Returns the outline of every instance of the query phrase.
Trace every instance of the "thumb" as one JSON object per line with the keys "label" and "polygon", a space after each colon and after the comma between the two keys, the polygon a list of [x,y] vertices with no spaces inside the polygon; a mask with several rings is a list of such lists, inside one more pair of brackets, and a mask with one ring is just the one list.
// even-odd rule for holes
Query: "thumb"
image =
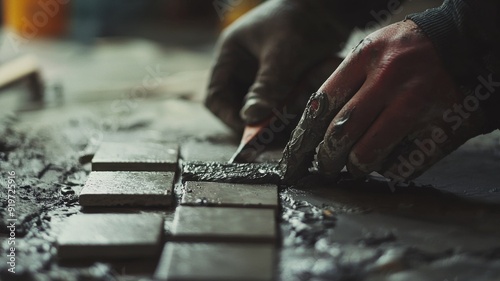
{"label": "thumb", "polygon": [[286,105],[292,108],[296,108],[299,113],[302,110],[309,98],[310,93],[315,92],[323,83],[335,70],[342,61],[342,58],[331,56],[316,64],[301,73],[283,73],[283,75],[276,75],[273,80],[266,77],[263,73],[267,72],[272,74],[274,72],[278,73],[278,69],[274,70],[272,64],[258,72],[257,79],[244,99],[244,104],[240,112],[241,118],[248,124],[259,123],[268,117],[276,106],[282,106]]}
{"label": "thumb", "polygon": [[218,48],[215,62],[212,68],[207,94],[204,102],[206,107],[229,127],[238,132],[242,132],[244,125],[238,114],[244,99],[245,94],[254,81],[257,70],[258,60],[254,57],[249,55],[247,51],[231,40],[222,40],[222,44]]}
{"label": "thumb", "polygon": [[263,54],[260,58],[260,67],[256,74],[254,83],[249,89],[248,93],[245,97],[243,106],[240,112],[240,117],[248,124],[253,124],[258,123],[266,119],[271,115],[273,108],[284,106],[292,90],[297,83],[300,74],[304,72],[305,67],[300,64],[300,60],[296,59],[297,54],[286,54],[286,52],[277,53],[277,48],[272,48],[272,50]]}

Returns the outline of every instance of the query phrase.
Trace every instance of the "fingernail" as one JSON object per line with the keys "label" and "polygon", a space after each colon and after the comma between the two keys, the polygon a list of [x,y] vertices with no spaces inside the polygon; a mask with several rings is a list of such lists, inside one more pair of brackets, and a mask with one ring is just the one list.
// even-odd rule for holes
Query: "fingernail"
{"label": "fingernail", "polygon": [[360,179],[366,177],[366,175],[370,173],[363,171],[356,166],[350,162],[348,162],[346,166],[348,171],[354,179]]}
{"label": "fingernail", "polygon": [[251,98],[246,101],[244,105],[240,111],[240,115],[243,120],[248,124],[253,124],[258,123],[264,120],[270,116],[275,105],[265,100],[258,98]]}

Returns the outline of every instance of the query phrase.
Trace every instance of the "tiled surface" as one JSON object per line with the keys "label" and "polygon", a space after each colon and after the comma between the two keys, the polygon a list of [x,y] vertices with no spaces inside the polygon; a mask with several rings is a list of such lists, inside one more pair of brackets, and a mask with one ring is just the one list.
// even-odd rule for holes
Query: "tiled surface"
{"label": "tiled surface", "polygon": [[239,184],[224,183],[204,182],[186,182],[185,189],[181,204],[186,205],[206,205],[255,207],[272,208],[278,208],[278,189],[276,185],[261,185]]}
{"label": "tiled surface", "polygon": [[[24,114],[18,123],[34,132],[40,132],[47,136],[40,153],[26,153],[24,145],[9,153],[8,159],[1,163],[3,171],[11,170],[4,164],[15,165],[13,170],[27,172],[32,167],[18,157],[45,159],[50,162],[58,159],[73,159],[75,144],[83,144],[99,124],[79,126],[74,122],[81,124],[102,120],[118,120],[118,127],[123,123],[134,124],[133,119],[145,113],[152,115],[143,126],[121,131],[142,136],[146,130],[157,130],[174,139],[194,139],[220,143],[220,136],[231,136],[229,129],[198,102],[187,100],[172,99],[175,95],[193,97],[192,90],[173,91],[168,80],[190,69],[209,69],[210,60],[207,48],[188,48],[196,52],[181,50],[176,43],[171,46],[153,44],[148,40],[101,40],[91,51],[80,52],[81,46],[61,40],[50,42],[46,40],[33,40],[21,46],[44,60],[50,80],[58,79],[64,83],[66,106],[49,108]],[[468,207],[447,198],[415,195],[409,196],[404,192],[391,193],[386,185],[387,192],[369,191],[373,183],[361,183],[369,188],[353,190],[343,183],[329,198],[324,192],[310,193],[310,188],[315,188],[314,184],[298,192],[297,196],[307,201],[327,202],[328,206],[339,206],[339,212],[367,207],[376,211],[381,209],[394,216],[417,219],[434,216],[427,227],[422,228],[420,224],[402,224],[402,219],[392,222],[385,217],[367,216],[365,220],[357,220],[353,223],[371,232],[397,227],[397,244],[404,248],[418,246],[414,254],[409,254],[403,265],[410,268],[411,272],[396,272],[372,276],[379,280],[430,280],[445,281],[481,280],[488,281],[498,279],[500,266],[495,260],[499,256],[494,252],[495,243],[487,248],[473,250],[478,262],[457,260],[456,255],[462,255],[465,250],[444,252],[444,256],[450,258],[434,264],[435,254],[426,259],[425,249],[446,244],[439,241],[455,241],[477,233],[478,237],[467,243],[468,247],[485,246],[485,242],[475,244],[484,231],[499,234],[498,212],[491,212],[483,205]],[[498,205],[500,201],[500,173],[499,148],[498,143],[500,130],[491,134],[485,135],[468,142],[458,151],[444,159],[423,175],[417,181],[453,193],[462,198],[472,198]],[[337,265],[336,246],[325,250],[331,253],[318,257],[315,247],[302,242],[283,245],[282,259],[291,261],[277,280],[324,279],[342,280],[354,278],[352,269],[363,275],[370,264],[364,263],[341,269]],[[110,103],[104,100],[123,100],[125,92],[140,84],[146,73],[143,66],[149,65],[155,68],[157,64],[161,65],[161,71],[175,74],[162,79],[168,84],[154,90],[151,99],[125,101],[139,102],[125,122],[120,122],[121,116],[110,111]],[[67,271],[76,272],[67,278],[60,277],[61,268],[43,258],[38,262],[44,266],[33,279],[48,280],[78,280],[78,269],[72,268]],[[189,76],[178,83],[202,88],[196,94],[195,101],[201,101],[204,94],[204,83]],[[456,220],[471,232],[465,236],[450,232],[446,226]],[[2,280],[16,279],[27,280],[25,271],[18,276],[4,271],[7,275]],[[18,259],[18,265],[32,268],[28,256]],[[177,33],[189,40],[201,41],[182,29]],[[392,16],[392,21],[413,11],[405,5],[403,12]],[[20,199],[15,204],[36,205],[36,201]],[[35,239],[26,236],[21,243],[27,246]],[[101,275],[103,265],[99,264],[91,269]],[[55,204],[43,208],[51,211],[64,206]],[[360,231],[361,236],[351,236],[356,245],[364,237]],[[387,242],[379,246],[370,246],[378,251],[384,251]],[[340,218],[336,231],[348,224]],[[408,235],[413,235],[417,243],[407,243]],[[314,227],[316,222],[306,221],[304,227]],[[405,1],[415,5],[422,5],[422,1]],[[204,32],[200,37],[205,38],[215,32]],[[76,164],[64,161],[61,165],[67,167]],[[295,278],[287,278],[286,272],[293,273]],[[284,225],[290,226],[293,221],[283,221]],[[124,272],[120,267],[116,272],[121,276]],[[49,170],[59,167],[59,160]],[[40,236],[49,234],[41,228]],[[352,43],[356,44],[363,38],[356,38]],[[92,77],[92,83],[81,77]],[[35,257],[39,250],[29,252]],[[210,71],[204,71],[208,80]],[[284,231],[283,237],[288,237],[289,233]],[[140,280],[137,276],[128,280]],[[484,141],[493,141],[492,146]],[[58,183],[64,183],[62,176]],[[329,273],[324,269],[333,268]],[[425,236],[428,229],[433,230]],[[69,130],[65,124],[72,126]]]}
{"label": "tiled surface", "polygon": [[217,242],[273,242],[276,238],[275,211],[271,209],[231,208],[205,207],[196,207],[182,206],[177,208],[174,222],[173,235],[170,239],[174,241]]}
{"label": "tiled surface", "polygon": [[64,259],[107,258],[115,259],[132,258],[151,257],[156,255],[159,251],[161,239],[163,231],[163,217],[152,214],[79,214],[69,218],[57,239],[59,258]]}
{"label": "tiled surface", "polygon": [[459,281],[463,280],[484,281],[496,281],[500,280],[500,261],[496,260],[485,260],[477,257],[462,255],[458,255],[454,257],[442,259],[432,262],[428,265],[424,265],[414,269],[391,272],[393,274],[379,274],[366,279],[366,281],[401,281],[405,280],[418,281]]}
{"label": "tiled surface", "polygon": [[175,174],[172,172],[91,172],[80,195],[79,200],[81,206],[118,206],[122,205],[133,206],[167,206],[171,205],[173,197],[173,183]]}
{"label": "tiled surface", "polygon": [[222,143],[205,141],[191,140],[186,141],[188,142],[182,143],[181,148],[181,153],[184,161],[197,161],[220,162],[225,162],[229,161],[236,150],[238,148],[237,143],[226,142]]}
{"label": "tiled surface", "polygon": [[184,280],[188,281],[195,280],[232,281],[239,280],[243,281],[248,280],[258,281],[273,280],[274,258],[274,246],[269,244],[224,244],[214,243],[210,244],[200,243],[180,243],[170,242],[165,245],[164,250],[156,271],[155,276],[158,280]]}
{"label": "tiled surface", "polygon": [[165,144],[141,142],[103,142],[92,160],[92,170],[95,171],[176,171],[179,152],[178,144]]}

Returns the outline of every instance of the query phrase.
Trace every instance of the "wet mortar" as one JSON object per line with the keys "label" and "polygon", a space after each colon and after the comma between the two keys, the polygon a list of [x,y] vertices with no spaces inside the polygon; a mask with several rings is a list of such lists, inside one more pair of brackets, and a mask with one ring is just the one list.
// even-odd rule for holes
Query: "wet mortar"
{"label": "wet mortar", "polygon": [[[57,230],[55,226],[69,216],[78,212],[78,199],[74,188],[78,189],[85,181],[88,169],[77,163],[75,155],[68,153],[61,155],[59,149],[66,149],[66,152],[76,152],[81,145],[65,142],[65,146],[51,138],[57,134],[56,128],[44,128],[44,130],[31,130],[21,129],[20,121],[11,116],[5,116],[0,122],[0,151],[1,159],[0,166],[3,175],[10,171],[15,171],[16,197],[15,207],[16,229],[15,245],[8,245],[5,239],[1,245],[2,253],[0,271],[0,280],[81,280],[82,278],[90,280],[110,280],[109,267],[105,265],[97,265],[82,270],[58,268],[55,262],[56,257],[55,236]],[[3,191],[0,195],[0,235],[7,237],[8,230],[5,224],[9,215],[6,197],[7,193]],[[5,258],[10,246],[15,246],[17,259],[16,274],[11,274],[8,269]],[[6,177],[3,176],[1,180],[4,187]]]}
{"label": "wet mortar", "polygon": [[[358,239],[348,242],[340,242],[334,239],[339,219],[345,215],[370,213],[379,210],[401,214],[419,214],[430,217],[440,213],[455,214],[456,221],[492,218],[490,226],[498,225],[498,205],[487,206],[470,204],[438,191],[429,186],[401,186],[396,193],[391,193],[386,184],[375,179],[364,181],[354,181],[346,177],[333,184],[311,175],[293,187],[280,186],[281,217],[280,222],[281,246],[278,270],[280,280],[366,280],[370,278],[420,268],[459,257],[467,262],[479,260],[485,263],[500,259],[500,250],[458,252],[448,251],[433,253],[404,244],[400,235],[392,231],[368,232]],[[55,238],[59,227],[67,217],[82,211],[77,203],[78,193],[85,181],[91,167],[79,163],[78,156],[88,145],[88,136],[73,133],[94,128],[97,122],[83,118],[63,122],[55,128],[45,127],[39,130],[25,129],[15,117],[0,120],[0,132],[3,137],[0,141],[1,172],[16,170],[19,227],[16,239],[20,240],[17,253],[21,262],[14,279],[6,270],[5,255],[8,246],[3,242],[0,269],[0,280],[118,280],[122,275],[108,263],[98,263],[77,268],[60,266],[56,258]],[[181,181],[192,180],[249,183],[267,183],[282,184],[277,163],[244,164],[227,164],[223,162],[198,162],[188,161],[182,164],[182,177],[175,187],[176,195],[180,196],[183,190]],[[0,235],[6,236],[5,219],[5,193],[2,193]],[[122,131],[131,135],[140,134],[143,129],[135,126],[123,126]],[[141,126],[149,126],[147,121]],[[125,131],[130,127],[135,131]],[[67,134],[73,137],[60,137]],[[142,280],[150,280],[147,276]]]}
{"label": "wet mortar", "polygon": [[278,164],[272,163],[231,163],[233,164],[216,162],[187,162],[183,165],[182,176],[184,181],[207,181],[233,183],[264,184],[281,184],[281,173],[278,167]]}
{"label": "wet mortar", "polygon": [[[480,260],[484,261],[498,260],[500,253],[500,247],[481,251],[465,251],[447,250],[439,252],[430,252],[405,244],[396,232],[386,229],[382,231],[365,230],[363,235],[348,241],[341,241],[337,240],[335,233],[343,230],[338,228],[338,218],[344,215],[355,214],[368,214],[373,211],[369,209],[324,204],[320,207],[304,200],[295,199],[303,191],[300,187],[282,190],[280,200],[282,208],[281,219],[282,247],[279,271],[281,280],[367,280],[371,276],[382,276],[422,267],[460,257],[469,262]],[[349,186],[352,182],[345,182],[338,185]],[[448,200],[455,200],[451,196]],[[454,277],[450,275],[451,281]]]}

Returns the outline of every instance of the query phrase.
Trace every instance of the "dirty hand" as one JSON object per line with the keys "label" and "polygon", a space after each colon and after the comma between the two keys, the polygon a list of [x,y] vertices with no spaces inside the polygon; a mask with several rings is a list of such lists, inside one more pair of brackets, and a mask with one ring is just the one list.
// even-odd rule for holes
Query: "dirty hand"
{"label": "dirty hand", "polygon": [[[254,9],[238,20],[224,31],[218,43],[215,65],[213,67],[205,103],[207,107],[227,125],[237,131],[241,131],[245,124],[254,124],[264,120],[271,114],[273,108],[284,105],[286,99],[303,75],[321,61],[334,55],[340,48],[340,44],[348,34],[347,30],[340,31],[332,21],[332,17],[325,15],[327,12],[317,7],[321,1],[286,0],[270,0]],[[330,68],[328,73],[324,73],[322,81],[318,81],[313,91],[319,87],[335,68]],[[307,98],[301,106],[302,110]]]}
{"label": "dirty hand", "polygon": [[374,171],[379,172],[392,181],[400,182],[418,176],[433,164],[471,138],[485,131],[485,119],[478,105],[478,98],[469,98],[459,89],[446,69],[431,42],[420,30],[414,22],[407,20],[384,28],[373,33],[363,40],[347,57],[310,100],[299,124],[292,134],[291,139],[285,150],[282,166],[286,181],[291,183],[306,174],[317,148],[317,161],[319,172],[329,177],[335,178],[345,165],[353,176],[366,175]]}

